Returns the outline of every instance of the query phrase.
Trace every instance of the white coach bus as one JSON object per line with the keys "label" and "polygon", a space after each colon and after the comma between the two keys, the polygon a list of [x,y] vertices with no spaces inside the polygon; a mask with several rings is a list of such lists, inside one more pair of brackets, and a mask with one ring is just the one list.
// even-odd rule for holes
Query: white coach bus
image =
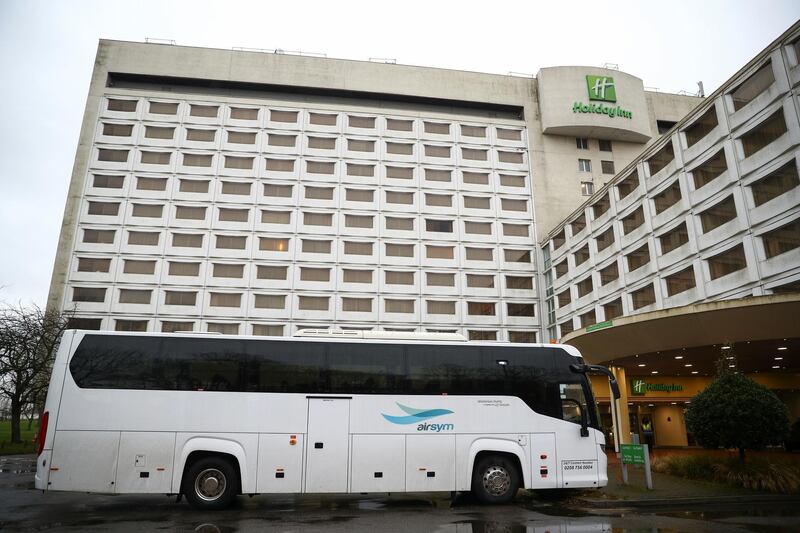
{"label": "white coach bus", "polygon": [[240,494],[277,493],[350,493],[446,491],[473,491],[484,504],[509,502],[519,489],[601,487],[607,484],[605,442],[586,372],[607,370],[585,364],[575,348],[564,345],[474,343],[433,336],[350,339],[345,334],[380,337],[379,333],[343,332],[338,339],[320,331],[299,338],[223,336],[219,335],[117,333],[69,330],[64,334],[55,361],[41,425],[35,485],[38,489],[106,493],[159,493],[184,495],[195,508],[225,508]]}

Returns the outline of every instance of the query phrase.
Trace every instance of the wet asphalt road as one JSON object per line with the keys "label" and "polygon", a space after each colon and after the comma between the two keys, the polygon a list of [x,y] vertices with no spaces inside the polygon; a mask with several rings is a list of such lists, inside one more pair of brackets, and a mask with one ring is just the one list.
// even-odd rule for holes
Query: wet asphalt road
{"label": "wet asphalt road", "polygon": [[0,457],[0,531],[196,531],[205,533],[263,531],[385,532],[500,533],[536,532],[565,533],[614,531],[619,532],[684,532],[717,531],[734,533],[743,531],[778,532],[800,531],[800,509],[791,505],[725,506],[638,511],[633,509],[584,509],[564,501],[540,501],[523,492],[512,505],[495,507],[480,506],[465,495],[451,501],[448,494],[297,496],[276,496],[240,497],[235,508],[220,512],[199,512],[162,495],[132,496],[112,496],[65,493],[43,493],[33,489],[33,460],[30,456]]}

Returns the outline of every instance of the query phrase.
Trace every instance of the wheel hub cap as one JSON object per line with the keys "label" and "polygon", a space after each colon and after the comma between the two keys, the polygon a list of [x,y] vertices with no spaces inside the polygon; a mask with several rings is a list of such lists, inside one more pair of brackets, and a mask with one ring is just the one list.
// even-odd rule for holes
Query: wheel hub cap
{"label": "wheel hub cap", "polygon": [[504,494],[510,489],[511,479],[509,472],[504,468],[497,466],[492,466],[485,471],[483,477],[483,485],[485,490],[490,494],[494,496],[500,496]]}
{"label": "wheel hub cap", "polygon": [[226,485],[226,479],[224,474],[220,471],[216,469],[206,469],[197,476],[195,483],[195,491],[198,497],[206,501],[212,501],[218,499],[224,493]]}

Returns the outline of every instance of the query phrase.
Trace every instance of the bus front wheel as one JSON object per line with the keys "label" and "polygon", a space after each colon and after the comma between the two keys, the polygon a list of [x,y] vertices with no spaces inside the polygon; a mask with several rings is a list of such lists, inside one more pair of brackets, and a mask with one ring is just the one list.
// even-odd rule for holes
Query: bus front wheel
{"label": "bus front wheel", "polygon": [[183,492],[190,504],[197,509],[212,510],[227,508],[234,500],[237,494],[238,478],[236,470],[229,460],[218,457],[205,457],[194,462],[187,470],[184,482]]}
{"label": "bus front wheel", "polygon": [[477,499],[483,504],[500,504],[509,503],[515,496],[519,488],[519,475],[516,465],[509,459],[501,455],[490,455],[482,458],[477,462],[473,471],[472,484],[472,490]]}

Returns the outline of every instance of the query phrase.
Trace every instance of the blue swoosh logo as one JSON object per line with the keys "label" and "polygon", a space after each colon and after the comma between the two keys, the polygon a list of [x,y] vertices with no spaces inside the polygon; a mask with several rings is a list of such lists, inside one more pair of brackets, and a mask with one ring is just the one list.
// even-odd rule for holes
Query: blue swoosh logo
{"label": "blue swoosh logo", "polygon": [[446,409],[419,409],[413,408],[397,403],[397,406],[409,416],[394,416],[381,413],[384,418],[391,423],[405,425],[418,423],[433,418],[453,413],[454,412]]}

